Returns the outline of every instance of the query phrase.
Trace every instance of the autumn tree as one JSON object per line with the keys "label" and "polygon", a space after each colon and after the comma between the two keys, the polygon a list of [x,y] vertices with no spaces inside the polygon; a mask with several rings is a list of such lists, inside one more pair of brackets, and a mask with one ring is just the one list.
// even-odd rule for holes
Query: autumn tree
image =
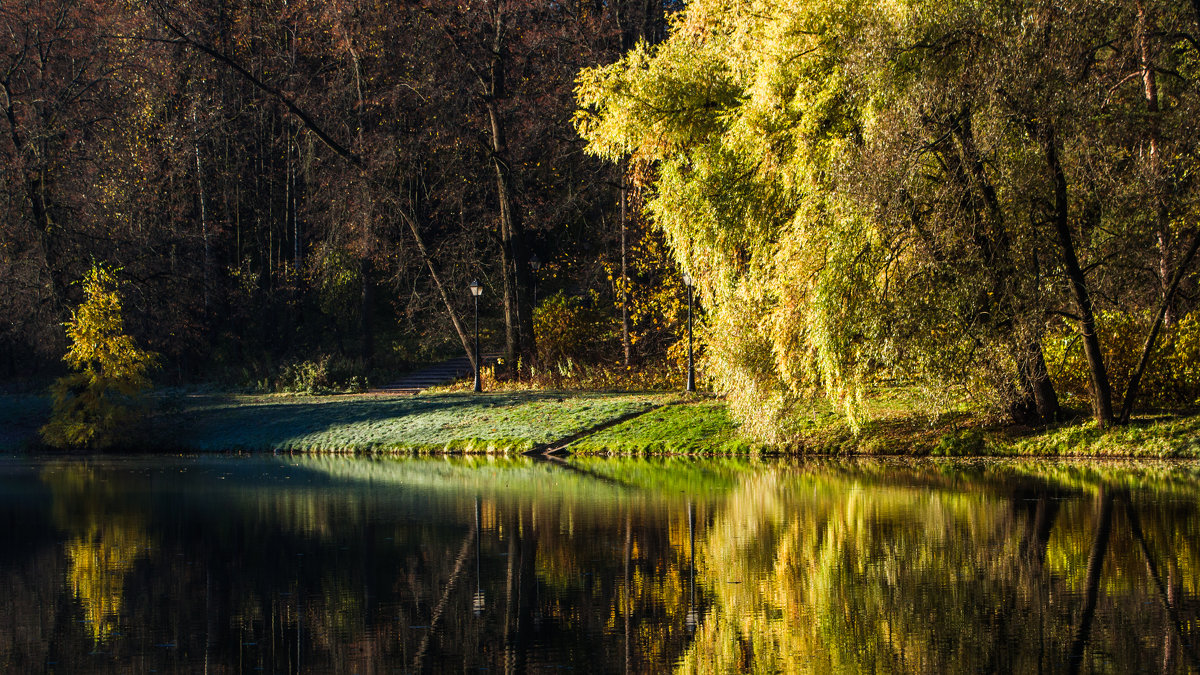
{"label": "autumn tree", "polygon": [[[1139,260],[1158,259],[1159,217],[1128,221],[1128,205],[1114,186],[1145,196],[1129,153],[1147,145],[1146,125],[1121,112],[1113,97],[1131,77],[1117,78],[1119,55],[1137,45],[1126,36],[1137,15],[1132,3],[922,4],[904,7],[850,0],[832,3],[692,3],[663,46],[637,48],[616,65],[588,70],[580,76],[578,128],[597,156],[646,164],[655,171],[648,211],[667,237],[681,265],[697,279],[713,325],[708,337],[712,370],[749,427],[769,437],[784,438],[802,400],[818,393],[834,398],[856,421],[863,388],[880,374],[923,383],[933,402],[957,384],[995,414],[1045,422],[1058,418],[1059,404],[1042,343],[1062,326],[1073,326],[1086,357],[1092,413],[1101,425],[1115,421],[1108,367],[1099,331],[1102,307],[1129,308],[1110,293],[1118,282],[1144,289],[1147,278],[1127,273]],[[1175,214],[1192,214],[1191,187],[1183,180],[1171,194]],[[1170,105],[1180,114],[1194,105],[1189,89],[1179,89]],[[1145,76],[1140,60],[1126,58],[1126,75]],[[1180,55],[1195,47],[1177,38]]]}
{"label": "autumn tree", "polygon": [[76,372],[59,379],[52,388],[53,410],[50,421],[40,432],[50,446],[104,449],[120,442],[122,436],[142,415],[140,395],[149,387],[148,373],[157,364],[158,356],[140,347],[125,330],[121,295],[115,270],[97,262],[81,281],[85,299],[65,325],[70,347],[64,359]]}

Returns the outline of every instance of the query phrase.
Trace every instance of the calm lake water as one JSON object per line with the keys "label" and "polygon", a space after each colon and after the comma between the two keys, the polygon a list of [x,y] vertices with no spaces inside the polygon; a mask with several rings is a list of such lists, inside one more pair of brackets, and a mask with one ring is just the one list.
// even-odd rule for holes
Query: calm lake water
{"label": "calm lake water", "polygon": [[7,672],[669,672],[1184,672],[1197,669],[1200,616],[1200,465],[1155,463],[817,461],[809,462],[575,459],[560,462],[452,458],[387,460],[210,457],[0,459],[0,670]]}

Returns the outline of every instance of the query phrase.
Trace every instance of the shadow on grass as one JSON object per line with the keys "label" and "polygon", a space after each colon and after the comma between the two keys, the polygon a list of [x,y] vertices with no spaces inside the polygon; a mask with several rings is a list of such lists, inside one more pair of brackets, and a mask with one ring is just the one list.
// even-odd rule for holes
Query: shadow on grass
{"label": "shadow on grass", "polygon": [[[345,396],[331,398],[279,400],[227,396],[197,397],[188,402],[174,404],[171,410],[160,412],[151,420],[148,444],[159,450],[280,450],[333,449],[340,444],[346,449],[394,448],[443,446],[451,441],[484,437],[508,439],[498,430],[509,429],[513,438],[574,421],[590,410],[589,403],[612,401],[615,406],[622,397],[610,394],[569,394],[541,391],[474,394],[449,393],[415,397]],[[561,415],[546,404],[565,403]],[[464,438],[453,439],[453,432]]]}

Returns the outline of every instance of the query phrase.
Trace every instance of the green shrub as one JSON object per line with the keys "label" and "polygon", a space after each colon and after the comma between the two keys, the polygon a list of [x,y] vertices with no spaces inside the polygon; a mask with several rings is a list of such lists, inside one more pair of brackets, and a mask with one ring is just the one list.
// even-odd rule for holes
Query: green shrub
{"label": "green shrub", "polygon": [[132,337],[124,333],[120,291],[115,271],[102,264],[94,264],[82,281],[85,299],[65,325],[70,347],[64,359],[76,372],[61,378],[51,387],[53,406],[50,421],[40,430],[44,441],[51,446],[102,449],[112,446],[119,440],[118,436],[143,416],[142,394],[149,388],[148,371],[157,364],[157,355],[138,347]]}
{"label": "green shrub", "polygon": [[539,363],[543,368],[551,368],[560,364],[595,360],[595,347],[612,331],[609,323],[600,313],[589,307],[584,298],[568,296],[560,291],[538,303],[533,315]]}
{"label": "green shrub", "polygon": [[335,392],[359,392],[367,390],[367,378],[362,375],[363,369],[360,363],[351,359],[324,354],[312,359],[288,364],[281,368],[271,388],[276,391],[314,395]]}
{"label": "green shrub", "polygon": [[985,442],[983,433],[978,429],[967,429],[948,433],[942,436],[936,446],[931,450],[931,454],[937,456],[978,456],[985,453]]}
{"label": "green shrub", "polygon": [[[1141,409],[1190,407],[1200,402],[1200,318],[1194,313],[1163,328],[1141,382],[1136,407]],[[1114,396],[1114,404],[1119,405],[1140,355],[1153,318],[1149,313],[1100,312],[1097,323],[1100,343]],[[1074,331],[1065,329],[1044,339],[1044,346],[1049,372],[1059,392],[1068,404],[1086,406],[1089,399],[1090,377],[1082,342]]]}

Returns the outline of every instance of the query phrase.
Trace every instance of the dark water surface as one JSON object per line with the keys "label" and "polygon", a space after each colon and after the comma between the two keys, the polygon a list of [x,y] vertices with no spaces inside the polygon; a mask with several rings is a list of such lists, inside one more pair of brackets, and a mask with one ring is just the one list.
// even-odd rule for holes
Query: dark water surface
{"label": "dark water surface", "polygon": [[1200,465],[1155,463],[643,460],[324,459],[211,457],[0,459],[0,670],[7,672],[664,672],[1185,672],[1197,670],[1200,638]]}

